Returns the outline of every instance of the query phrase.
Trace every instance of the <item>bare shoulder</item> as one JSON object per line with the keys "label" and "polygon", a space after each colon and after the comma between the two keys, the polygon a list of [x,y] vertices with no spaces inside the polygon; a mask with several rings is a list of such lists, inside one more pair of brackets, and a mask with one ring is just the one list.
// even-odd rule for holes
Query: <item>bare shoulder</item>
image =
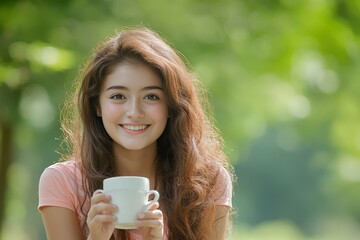
{"label": "bare shoulder", "polygon": [[215,205],[219,206],[222,205],[228,207],[226,208],[231,208],[232,206],[232,192],[233,190],[232,183],[233,185],[231,173],[222,166],[219,169],[218,173],[214,187],[212,191],[213,191],[215,201]]}
{"label": "bare shoulder", "polygon": [[213,224],[214,227],[211,228],[207,235],[207,239],[214,240],[224,240],[226,239],[229,227],[229,216],[231,212],[231,208],[228,206],[222,205],[218,205],[216,206],[215,207],[215,220]]}
{"label": "bare shoulder", "polygon": [[215,207],[215,214],[216,218],[215,220],[217,221],[222,219],[225,218],[227,219],[228,218],[231,211],[231,207],[224,205],[218,205],[216,206]]}
{"label": "bare shoulder", "polygon": [[48,240],[60,240],[64,239],[71,240],[78,240],[83,239],[79,222],[77,217],[75,213],[71,210],[61,207],[57,207],[49,206],[41,208],[41,213],[46,231]]}

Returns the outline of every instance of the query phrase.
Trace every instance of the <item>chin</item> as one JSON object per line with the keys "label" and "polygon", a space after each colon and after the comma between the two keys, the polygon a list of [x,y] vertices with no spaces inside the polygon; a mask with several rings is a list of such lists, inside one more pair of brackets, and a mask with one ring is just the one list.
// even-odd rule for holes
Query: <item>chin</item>
{"label": "chin", "polygon": [[149,146],[139,145],[135,145],[125,144],[120,145],[126,150],[133,151],[140,151],[145,149]]}

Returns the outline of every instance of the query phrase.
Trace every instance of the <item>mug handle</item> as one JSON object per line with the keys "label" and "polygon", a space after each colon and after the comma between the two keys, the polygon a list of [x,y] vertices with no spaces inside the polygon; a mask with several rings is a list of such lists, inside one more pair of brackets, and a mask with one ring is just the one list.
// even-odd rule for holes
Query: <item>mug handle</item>
{"label": "mug handle", "polygon": [[150,195],[154,195],[154,199],[150,201],[146,204],[145,209],[148,210],[151,206],[151,205],[159,200],[159,193],[155,190],[149,190],[151,191],[147,192],[147,197],[148,199]]}

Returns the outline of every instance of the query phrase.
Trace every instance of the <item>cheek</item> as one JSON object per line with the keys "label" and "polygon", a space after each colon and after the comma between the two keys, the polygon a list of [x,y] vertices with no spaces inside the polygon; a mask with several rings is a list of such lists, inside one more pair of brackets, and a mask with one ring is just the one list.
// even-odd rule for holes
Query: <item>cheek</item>
{"label": "cheek", "polygon": [[166,123],[168,115],[168,112],[167,107],[161,106],[162,107],[158,107],[154,109],[153,110],[153,115],[156,120],[160,122],[164,122]]}
{"label": "cheek", "polygon": [[123,112],[123,110],[120,106],[120,105],[113,104],[109,104],[103,103],[105,104],[101,104],[101,112],[103,117],[109,119],[113,118],[117,116],[121,113]]}

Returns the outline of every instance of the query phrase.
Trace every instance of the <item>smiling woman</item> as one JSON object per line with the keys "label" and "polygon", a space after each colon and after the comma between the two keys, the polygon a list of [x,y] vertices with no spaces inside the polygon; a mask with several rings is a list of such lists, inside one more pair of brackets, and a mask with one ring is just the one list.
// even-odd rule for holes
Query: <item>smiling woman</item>
{"label": "smiling woman", "polygon": [[[100,92],[99,100],[99,105],[97,108],[98,116],[102,116],[102,121],[107,133],[114,141],[114,150],[119,156],[124,155],[121,151],[144,149],[143,156],[149,156],[150,152],[144,151],[147,150],[153,152],[157,144],[156,140],[160,137],[166,126],[168,113],[167,99],[162,89],[162,83],[160,77],[156,74],[152,68],[142,63],[128,63],[120,62],[110,74],[106,77]],[[140,164],[144,164],[142,160]]]}
{"label": "smiling woman", "polygon": [[[145,28],[124,30],[101,44],[90,59],[83,73],[76,96],[77,100],[69,99],[68,106],[74,110],[73,115],[63,119],[63,130],[73,150],[64,162],[57,163],[45,169],[40,179],[39,196],[39,207],[49,239],[144,239],[187,239],[192,240],[211,239],[218,240],[225,239],[232,202],[232,174],[225,155],[222,150],[222,139],[200,103],[207,99],[198,99],[201,89],[197,89],[196,80],[177,53],[153,31]],[[141,176],[149,179],[150,188],[160,192],[160,199],[148,209],[138,214],[137,229],[129,230],[120,230],[115,228],[116,220],[114,213],[121,210],[122,205],[112,205],[111,196],[99,190],[103,187],[103,180],[115,176]],[[80,114],[75,114],[77,108]]]}

